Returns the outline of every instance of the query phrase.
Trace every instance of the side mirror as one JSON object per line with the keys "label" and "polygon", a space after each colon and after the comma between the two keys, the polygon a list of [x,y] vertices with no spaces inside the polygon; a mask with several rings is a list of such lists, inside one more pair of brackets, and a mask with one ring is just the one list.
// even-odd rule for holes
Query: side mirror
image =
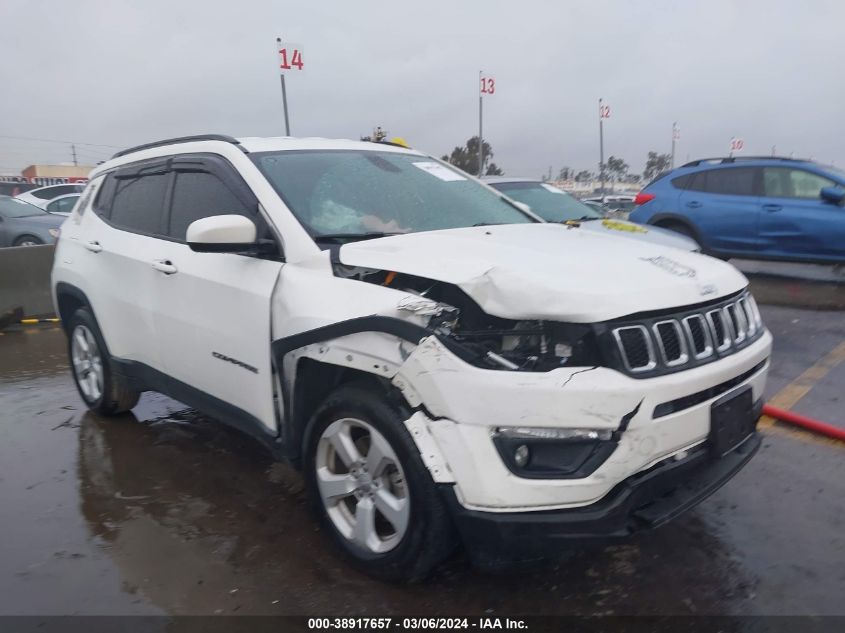
{"label": "side mirror", "polygon": [[186,234],[186,240],[192,251],[203,252],[249,254],[262,254],[275,251],[275,243],[263,241],[256,241],[257,230],[255,223],[241,215],[230,214],[207,217],[194,221],[188,227]]}
{"label": "side mirror", "polygon": [[838,186],[828,186],[830,187],[825,187],[820,190],[820,197],[823,201],[837,205],[842,205],[845,200],[845,188]]}

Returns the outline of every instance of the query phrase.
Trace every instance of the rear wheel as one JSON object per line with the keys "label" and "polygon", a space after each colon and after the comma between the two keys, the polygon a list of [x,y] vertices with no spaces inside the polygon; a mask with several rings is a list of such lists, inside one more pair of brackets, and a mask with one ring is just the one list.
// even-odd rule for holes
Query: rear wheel
{"label": "rear wheel", "polygon": [[69,335],[68,344],[73,376],[80,395],[86,404],[92,411],[104,415],[115,415],[129,410],[137,404],[140,393],[130,388],[125,379],[115,373],[103,339],[95,320],[88,309],[80,308],[71,317],[68,329]]}
{"label": "rear wheel", "polygon": [[357,567],[369,574],[385,580],[416,580],[425,576],[454,549],[456,542],[448,512],[403,422],[406,416],[372,391],[362,387],[346,386],[331,394],[315,415],[309,427],[305,464],[309,493],[323,522],[339,546]]}
{"label": "rear wheel", "polygon": [[687,225],[677,222],[672,222],[670,223],[660,224],[661,227],[667,229],[685,236],[689,238],[698,243],[698,239],[692,230]]}
{"label": "rear wheel", "polygon": [[29,246],[40,245],[44,243],[42,240],[35,236],[28,235],[24,235],[17,238],[14,242],[13,246]]}

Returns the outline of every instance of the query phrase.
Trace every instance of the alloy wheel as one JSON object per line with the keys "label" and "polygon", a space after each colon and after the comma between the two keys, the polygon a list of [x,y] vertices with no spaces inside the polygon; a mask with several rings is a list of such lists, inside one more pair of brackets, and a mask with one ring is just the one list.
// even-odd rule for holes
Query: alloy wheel
{"label": "alloy wheel", "polygon": [[81,391],[89,402],[95,402],[101,397],[103,389],[103,378],[104,374],[102,360],[97,343],[91,330],[81,323],[74,328],[71,338],[71,356],[75,378]]}
{"label": "alloy wheel", "polygon": [[410,499],[405,475],[397,455],[385,437],[371,425],[359,419],[343,418],[330,423],[321,435],[317,445],[315,464],[317,485],[325,509],[334,526],[343,537],[370,553],[383,554],[395,548],[401,541],[408,528],[410,513]]}

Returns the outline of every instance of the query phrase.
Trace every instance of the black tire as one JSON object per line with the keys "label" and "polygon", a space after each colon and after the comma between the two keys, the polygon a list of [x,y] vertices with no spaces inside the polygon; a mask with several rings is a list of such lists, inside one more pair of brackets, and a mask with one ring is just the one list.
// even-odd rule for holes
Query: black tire
{"label": "black tire", "polygon": [[21,235],[14,241],[13,246],[21,246],[27,243],[27,245],[41,245],[45,243],[39,238],[35,236],[29,235]]}
{"label": "black tire", "polygon": [[[364,573],[382,580],[411,582],[423,579],[455,550],[457,539],[448,510],[419,454],[417,447],[403,423],[408,416],[384,394],[366,386],[349,385],[341,387],[331,394],[318,409],[308,425],[305,436],[304,473],[309,497],[325,528],[349,561]],[[374,427],[388,442],[398,458],[405,475],[410,505],[410,517],[404,534],[398,544],[388,552],[377,554],[366,550],[344,536],[336,527],[329,516],[318,487],[316,465],[318,445],[322,434],[331,423],[344,418],[356,418]]]}
{"label": "black tire", "polygon": [[[123,377],[115,373],[112,361],[102,335],[96,321],[88,308],[80,308],[74,312],[68,324],[68,355],[75,384],[81,397],[90,410],[101,415],[108,416],[117,415],[130,410],[136,405],[141,394],[129,386]],[[80,383],[80,377],[73,361],[73,338],[79,326],[85,327],[92,334],[95,341],[102,367],[102,388],[99,397],[93,398],[86,395]]]}

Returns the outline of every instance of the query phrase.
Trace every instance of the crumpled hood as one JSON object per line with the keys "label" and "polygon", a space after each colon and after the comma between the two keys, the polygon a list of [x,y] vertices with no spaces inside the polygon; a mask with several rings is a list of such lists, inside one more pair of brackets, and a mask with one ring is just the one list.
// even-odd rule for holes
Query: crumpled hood
{"label": "crumpled hood", "polygon": [[400,272],[458,285],[488,314],[511,319],[540,319],[579,322],[597,322],[645,311],[678,307],[718,298],[740,290],[748,284],[746,278],[729,264],[703,255],[648,242],[557,224],[523,224],[454,229],[408,234],[346,244],[340,248],[339,257],[342,264]]}

